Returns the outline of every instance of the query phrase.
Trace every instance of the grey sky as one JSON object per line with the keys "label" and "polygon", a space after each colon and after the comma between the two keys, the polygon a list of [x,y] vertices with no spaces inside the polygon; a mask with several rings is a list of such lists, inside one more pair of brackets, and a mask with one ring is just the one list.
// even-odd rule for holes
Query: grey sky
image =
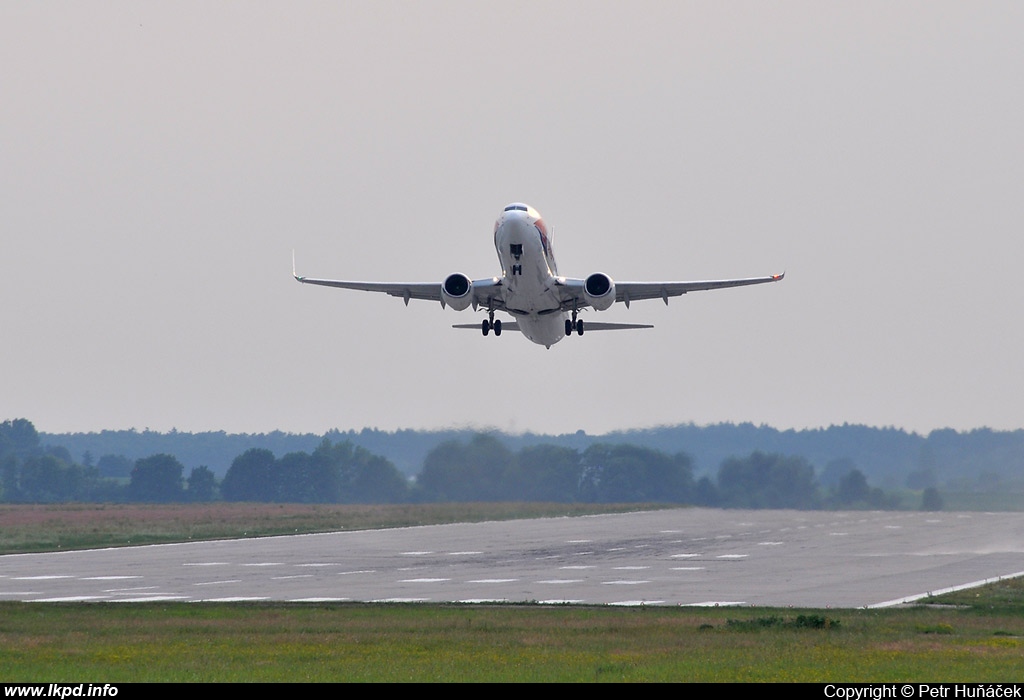
{"label": "grey sky", "polygon": [[[596,2],[43,3],[8,1],[0,6],[0,420],[25,416],[46,432],[121,428],[243,431],[474,426],[551,432],[607,430],[683,422],[753,421],[787,429],[847,422],[912,429],[1024,428],[1024,394],[1021,262],[1024,253],[1024,4],[1017,2],[600,3]],[[655,323],[651,331],[590,334],[544,349],[510,333],[498,339],[448,327],[478,317],[386,296],[302,286],[289,277],[293,247],[302,275],[386,281],[439,281],[455,270],[479,278],[499,271],[491,237],[496,214],[509,201],[527,201],[545,215],[562,274],[581,276],[600,270],[622,280],[691,279],[789,273],[783,284],[686,295],[679,300],[619,305],[593,319]]]}

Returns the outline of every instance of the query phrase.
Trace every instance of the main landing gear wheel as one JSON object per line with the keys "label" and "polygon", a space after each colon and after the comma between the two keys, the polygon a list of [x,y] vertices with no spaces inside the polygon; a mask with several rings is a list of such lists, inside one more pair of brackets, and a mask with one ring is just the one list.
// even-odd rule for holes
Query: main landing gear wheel
{"label": "main landing gear wheel", "polygon": [[481,325],[482,335],[487,336],[488,335],[491,327],[490,320],[484,319]]}
{"label": "main landing gear wheel", "polygon": [[492,326],[496,337],[501,335],[502,329],[502,323],[500,319],[493,321]]}
{"label": "main landing gear wheel", "polygon": [[577,320],[575,311],[574,310],[572,320],[566,319],[565,322],[565,335],[570,337],[574,329],[581,337],[584,333],[584,324],[583,320]]}

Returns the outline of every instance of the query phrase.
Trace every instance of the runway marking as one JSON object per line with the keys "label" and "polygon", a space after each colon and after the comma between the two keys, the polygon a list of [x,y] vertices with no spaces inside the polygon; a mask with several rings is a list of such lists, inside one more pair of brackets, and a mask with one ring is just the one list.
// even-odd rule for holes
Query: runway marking
{"label": "runway marking", "polygon": [[542,584],[564,584],[581,583],[585,580],[581,579],[551,579],[547,580],[540,580],[535,583]]}
{"label": "runway marking", "polygon": [[325,567],[340,566],[340,563],[332,562],[327,562],[323,563],[307,563],[294,565],[297,567],[311,568],[312,567]]}
{"label": "runway marking", "polygon": [[280,566],[285,565],[281,562],[259,562],[257,563],[247,563],[241,564],[241,566],[248,567],[269,567]]}
{"label": "runway marking", "polygon": [[1017,578],[1024,576],[1024,570],[1008,575],[995,577],[960,585],[927,592],[903,598],[865,606],[869,609],[888,607],[913,602],[920,599],[935,595],[940,595],[978,587],[1003,580]]}
{"label": "runway marking", "polygon": [[829,536],[848,536],[849,533],[845,532],[831,532],[830,531]]}
{"label": "runway marking", "polygon": [[763,546],[779,546],[784,544],[784,542],[778,541],[767,541],[763,542],[759,542],[758,545]]}
{"label": "runway marking", "polygon": [[641,607],[647,605],[662,605],[666,602],[662,600],[637,600],[635,601],[621,601],[608,603],[611,606],[622,606]]}
{"label": "runway marking", "polygon": [[450,556],[456,556],[475,555],[479,555],[484,553],[481,551],[458,551],[456,552],[451,552],[447,554]]}
{"label": "runway marking", "polygon": [[114,575],[112,576],[104,576],[88,577],[84,577],[80,580],[89,581],[117,580],[132,579],[140,579],[144,577],[137,575],[122,575],[120,576]]}
{"label": "runway marking", "polygon": [[567,543],[571,544],[575,544],[590,543],[593,541],[589,539],[578,539],[576,540],[568,540]]}
{"label": "runway marking", "polygon": [[293,599],[289,602],[308,603],[317,603],[340,602],[344,602],[351,601],[351,598],[333,598],[323,597],[321,598],[303,598]]}
{"label": "runway marking", "polygon": [[29,602],[57,603],[64,602],[86,602],[96,600],[104,600],[109,599],[109,596],[68,596],[66,597],[59,597],[35,599]]}
{"label": "runway marking", "polygon": [[232,597],[210,598],[203,599],[204,602],[257,602],[271,599],[268,597],[249,597],[239,596],[237,597]]}
{"label": "runway marking", "polygon": [[613,567],[614,570],[642,570],[649,569],[649,566],[643,566],[637,565],[639,566],[625,566]]}
{"label": "runway marking", "polygon": [[398,581],[401,583],[435,583],[449,581],[452,579],[446,578],[419,578],[417,579],[407,579]]}
{"label": "runway marking", "polygon": [[182,566],[227,566],[231,564],[228,562],[187,562],[182,564]]}
{"label": "runway marking", "polygon": [[4,592],[0,592],[0,596],[32,596],[41,595],[44,593],[40,591],[6,591]]}
{"label": "runway marking", "polygon": [[682,554],[675,554],[670,556],[670,558],[692,558],[702,556],[701,554],[693,553],[686,553]]}
{"label": "runway marking", "polygon": [[707,601],[705,602],[684,604],[680,604],[681,607],[712,607],[741,606],[746,604],[742,601]]}
{"label": "runway marking", "polygon": [[746,554],[724,554],[722,555],[717,555],[716,558],[719,559],[742,559],[750,556]]}
{"label": "runway marking", "polygon": [[302,574],[300,575],[291,575],[271,577],[271,580],[286,580],[304,578],[314,578],[314,575],[310,574]]}
{"label": "runway marking", "polygon": [[430,598],[385,598],[381,599],[372,600],[369,602],[380,603],[405,603],[430,602]]}
{"label": "runway marking", "polygon": [[435,553],[432,551],[408,551],[398,553],[403,556],[418,556],[431,555]]}
{"label": "runway marking", "polygon": [[240,579],[233,579],[231,580],[224,580],[216,581],[200,582],[194,583],[195,586],[215,585],[230,584],[240,583],[243,581]]}
{"label": "runway marking", "polygon": [[455,601],[462,604],[477,604],[500,603],[507,603],[510,601],[507,599],[495,598],[497,599],[467,599]]}
{"label": "runway marking", "polygon": [[604,581],[600,583],[603,585],[626,585],[649,584],[651,581],[643,580],[616,580],[614,581]]}
{"label": "runway marking", "polygon": [[126,593],[134,591],[155,590],[159,589],[159,586],[144,586],[142,587],[137,587],[114,589],[107,589],[102,592],[106,593]]}
{"label": "runway marking", "polygon": [[547,605],[563,605],[580,604],[586,602],[585,600],[581,599],[553,599],[549,600],[543,600],[537,601],[538,604]]}
{"label": "runway marking", "polygon": [[579,570],[592,569],[597,567],[594,565],[567,565],[558,568],[561,570]]}
{"label": "runway marking", "polygon": [[32,576],[14,577],[10,580],[41,580],[64,579],[69,579],[75,577],[71,575],[35,575],[37,576]]}
{"label": "runway marking", "polygon": [[476,584],[491,584],[516,582],[520,579],[514,578],[508,578],[506,579],[485,579],[471,580],[467,583]]}
{"label": "runway marking", "polygon": [[706,567],[700,566],[693,567],[673,567],[669,570],[676,571],[689,571],[706,570]]}
{"label": "runway marking", "polygon": [[372,574],[377,573],[376,570],[354,570],[350,571],[338,572],[337,576],[338,575],[365,574]]}

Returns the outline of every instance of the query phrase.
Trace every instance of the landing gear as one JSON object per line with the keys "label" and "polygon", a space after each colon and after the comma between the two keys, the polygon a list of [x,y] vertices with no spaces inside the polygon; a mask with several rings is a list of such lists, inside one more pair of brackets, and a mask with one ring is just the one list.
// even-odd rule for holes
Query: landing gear
{"label": "landing gear", "polygon": [[494,320],[494,311],[488,311],[488,318],[483,320],[481,324],[481,328],[483,336],[487,336],[492,329],[493,329],[495,336],[500,336],[502,332],[502,323],[500,319]]}
{"label": "landing gear", "polygon": [[572,320],[566,319],[565,324],[565,335],[570,337],[574,329],[578,335],[582,336],[584,332],[584,324],[583,320],[577,320],[577,312],[575,309],[572,314]]}

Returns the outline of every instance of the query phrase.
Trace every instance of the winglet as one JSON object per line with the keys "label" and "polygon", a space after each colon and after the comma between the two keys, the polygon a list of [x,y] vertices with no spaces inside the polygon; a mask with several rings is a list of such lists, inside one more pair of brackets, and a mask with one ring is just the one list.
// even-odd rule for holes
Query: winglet
{"label": "winglet", "polygon": [[292,272],[293,276],[297,281],[302,282],[304,281],[302,277],[298,276],[296,271],[295,252],[293,248],[292,255]]}
{"label": "winglet", "polygon": [[775,281],[780,281],[784,278],[786,273],[784,271],[783,273],[774,275],[771,276],[774,282]]}

